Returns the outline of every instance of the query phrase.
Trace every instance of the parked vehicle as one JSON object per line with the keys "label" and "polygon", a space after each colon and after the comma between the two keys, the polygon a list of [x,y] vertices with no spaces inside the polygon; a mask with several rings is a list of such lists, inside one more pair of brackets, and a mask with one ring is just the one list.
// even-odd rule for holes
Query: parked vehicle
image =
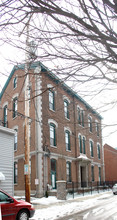
{"label": "parked vehicle", "polygon": [[112,188],[113,193],[114,195],[117,194],[117,182]]}
{"label": "parked vehicle", "polygon": [[22,200],[20,200],[18,201],[2,190],[0,188],[0,204],[1,208],[2,220],[27,220],[33,216],[35,211],[32,205],[29,203]]}

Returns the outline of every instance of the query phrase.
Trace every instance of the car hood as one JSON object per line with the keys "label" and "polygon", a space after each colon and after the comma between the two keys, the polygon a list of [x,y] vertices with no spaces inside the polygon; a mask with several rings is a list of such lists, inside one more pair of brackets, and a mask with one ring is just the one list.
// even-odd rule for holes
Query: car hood
{"label": "car hood", "polygon": [[23,200],[16,200],[17,204],[20,205],[24,205],[29,207],[30,206],[31,208],[31,204]]}

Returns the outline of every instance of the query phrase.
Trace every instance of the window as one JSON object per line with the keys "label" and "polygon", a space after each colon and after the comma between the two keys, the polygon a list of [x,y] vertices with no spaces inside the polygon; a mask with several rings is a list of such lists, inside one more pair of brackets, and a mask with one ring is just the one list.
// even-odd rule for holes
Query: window
{"label": "window", "polygon": [[88,118],[89,129],[91,133],[92,131],[92,119],[90,115]]}
{"label": "window", "polygon": [[66,150],[70,151],[71,150],[70,143],[70,133],[67,129],[65,132],[65,138]]}
{"label": "window", "polygon": [[15,89],[17,86],[17,78],[16,76],[13,80],[13,88]]}
{"label": "window", "polygon": [[65,118],[69,119],[69,104],[67,100],[64,100],[64,110]]}
{"label": "window", "polygon": [[83,126],[84,128],[84,111],[78,107],[78,124]]}
{"label": "window", "polygon": [[52,146],[56,146],[56,129],[55,124],[51,123],[50,124],[50,145]]}
{"label": "window", "polygon": [[90,142],[90,154],[92,158],[94,156],[93,151],[93,143],[91,139]]}
{"label": "window", "polygon": [[99,167],[99,183],[101,183],[101,167]]}
{"label": "window", "polygon": [[17,115],[17,98],[14,98],[13,101],[13,117],[14,119]]}
{"label": "window", "polygon": [[84,136],[82,137],[79,133],[79,145],[80,153],[86,154],[84,153],[86,153],[85,146],[85,137]]}
{"label": "window", "polygon": [[81,113],[82,125],[84,128],[84,112],[85,111],[81,110]]}
{"label": "window", "polygon": [[71,164],[72,163],[68,162],[66,164],[66,170],[67,178],[67,182],[71,182]]}
{"label": "window", "polygon": [[94,166],[91,166],[91,173],[92,181],[94,181]]}
{"label": "window", "polygon": [[8,200],[9,196],[2,192],[0,192],[0,203],[8,203]]}
{"label": "window", "polygon": [[14,144],[14,151],[17,151],[17,129],[15,129]]}
{"label": "window", "polygon": [[102,158],[100,156],[100,144],[97,144],[97,149],[98,159]]}
{"label": "window", "polygon": [[51,184],[53,189],[56,189],[56,160],[55,159],[51,159]]}
{"label": "window", "polygon": [[17,162],[14,162],[14,184],[17,184],[18,180],[18,177],[17,179],[18,175],[18,166]]}
{"label": "window", "polygon": [[7,104],[4,108],[4,118],[3,123],[4,127],[7,127]]}
{"label": "window", "polygon": [[54,91],[49,90],[49,109],[54,110],[55,110],[55,96]]}
{"label": "window", "polygon": [[96,131],[98,137],[99,135],[99,124],[100,123],[96,122]]}
{"label": "window", "polygon": [[81,114],[79,106],[78,108],[78,124],[82,125],[81,124]]}
{"label": "window", "polygon": [[84,135],[82,140],[83,142],[83,153],[85,154],[86,153],[85,148],[85,138]]}
{"label": "window", "polygon": [[80,134],[79,136],[79,143],[80,153],[82,153],[82,138]]}

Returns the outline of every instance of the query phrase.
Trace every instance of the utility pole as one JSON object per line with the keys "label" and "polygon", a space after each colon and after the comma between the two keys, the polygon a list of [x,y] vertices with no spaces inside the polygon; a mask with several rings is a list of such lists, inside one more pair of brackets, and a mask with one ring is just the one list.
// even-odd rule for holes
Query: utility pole
{"label": "utility pole", "polygon": [[25,69],[25,134],[24,132],[25,136],[25,163],[24,167],[25,181],[25,200],[28,202],[30,202],[30,166],[29,161],[30,157],[30,153],[29,136],[29,72],[28,74],[29,66],[29,25],[30,19],[29,19],[26,26],[27,30],[25,31],[27,31],[26,36],[27,34],[26,41],[26,46]]}

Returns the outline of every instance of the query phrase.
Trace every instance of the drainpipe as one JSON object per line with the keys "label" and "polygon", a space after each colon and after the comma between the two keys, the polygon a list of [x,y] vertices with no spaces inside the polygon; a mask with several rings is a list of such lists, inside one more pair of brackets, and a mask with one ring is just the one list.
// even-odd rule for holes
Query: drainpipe
{"label": "drainpipe", "polygon": [[[73,95],[73,106],[74,120],[74,130],[75,144],[75,158],[77,158],[77,148],[76,135],[76,115],[75,106],[76,108],[75,103],[75,99]],[[76,182],[78,182],[78,166],[77,161],[75,161],[76,165]]]}

